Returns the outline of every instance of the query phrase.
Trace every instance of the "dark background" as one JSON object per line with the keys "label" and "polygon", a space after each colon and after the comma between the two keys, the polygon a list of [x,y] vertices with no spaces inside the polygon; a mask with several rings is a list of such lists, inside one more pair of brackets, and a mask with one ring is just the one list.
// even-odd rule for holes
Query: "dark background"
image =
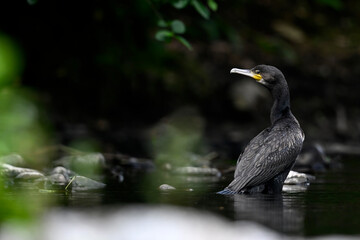
{"label": "dark background", "polygon": [[[185,107],[194,109],[205,123],[204,135],[210,150],[224,151],[232,155],[230,146],[245,142],[269,124],[269,112],[272,101],[269,95],[258,85],[251,86],[249,91],[241,92],[241,88],[252,80],[228,74],[232,67],[250,68],[263,63],[276,66],[282,70],[288,81],[291,93],[292,109],[306,133],[306,141],[358,143],[360,130],[359,94],[360,60],[358,43],[360,39],[360,1],[309,0],[305,1],[245,1],[218,1],[218,10],[211,13],[210,19],[205,19],[191,6],[179,10],[172,7],[171,1],[130,0],[126,1],[86,1],[46,0],[24,1],[4,1],[0,5],[0,33],[7,35],[21,48],[25,66],[20,78],[22,86],[32,89],[45,107],[47,116],[55,129],[55,143],[68,144],[75,139],[90,138],[97,142],[100,150],[106,152],[118,152],[143,157],[150,157],[148,146],[148,130],[175,111]],[[154,37],[159,28],[157,24],[160,17],[170,20],[179,19],[185,23],[187,29],[183,36],[191,43],[193,50],[189,50],[178,41],[174,40],[167,43],[158,41]],[[242,100],[243,95],[254,96],[251,101]],[[234,154],[239,154],[237,146]]]}

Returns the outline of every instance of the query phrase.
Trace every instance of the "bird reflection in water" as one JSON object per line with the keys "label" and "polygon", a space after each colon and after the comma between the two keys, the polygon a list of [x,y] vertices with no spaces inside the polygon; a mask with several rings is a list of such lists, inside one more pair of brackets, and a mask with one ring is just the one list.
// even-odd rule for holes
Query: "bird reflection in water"
{"label": "bird reflection in water", "polygon": [[273,195],[257,193],[259,194],[237,194],[229,196],[233,201],[234,210],[233,213],[234,220],[239,221],[243,220],[256,222],[280,232],[290,234],[300,233],[303,228],[304,214],[299,208],[299,203],[295,202],[297,198],[291,196],[291,194]]}

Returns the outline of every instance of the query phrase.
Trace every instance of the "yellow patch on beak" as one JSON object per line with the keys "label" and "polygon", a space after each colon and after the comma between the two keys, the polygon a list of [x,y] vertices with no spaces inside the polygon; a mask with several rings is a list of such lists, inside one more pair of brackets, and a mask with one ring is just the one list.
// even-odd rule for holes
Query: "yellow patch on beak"
{"label": "yellow patch on beak", "polygon": [[259,74],[253,74],[252,76],[255,80],[260,81],[262,78],[263,77]]}

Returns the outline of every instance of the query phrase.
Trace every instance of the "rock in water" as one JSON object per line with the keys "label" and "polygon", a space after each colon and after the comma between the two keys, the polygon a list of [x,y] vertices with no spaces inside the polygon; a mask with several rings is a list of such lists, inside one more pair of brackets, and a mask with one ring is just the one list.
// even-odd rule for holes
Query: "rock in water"
{"label": "rock in water", "polygon": [[315,177],[304,173],[294,172],[296,171],[290,171],[284,183],[284,184],[289,185],[304,184],[309,182],[314,179],[315,179]]}
{"label": "rock in water", "polygon": [[67,184],[68,182],[68,181],[64,175],[59,173],[55,173],[47,177],[47,180],[50,181],[51,184],[56,185],[61,185],[63,186]]}
{"label": "rock in water", "polygon": [[23,172],[19,174],[14,178],[17,180],[21,180],[26,181],[31,180],[29,181],[41,178],[44,178],[44,174],[41,173],[35,170],[33,171],[27,172]]}
{"label": "rock in water", "polygon": [[104,188],[106,185],[106,184],[99,182],[83,176],[75,176],[73,180],[71,181],[71,185],[72,191],[83,191],[96,190]]}
{"label": "rock in water", "polygon": [[166,184],[163,184],[159,186],[159,190],[164,191],[169,191],[176,190],[176,188],[170,185]]}
{"label": "rock in water", "polygon": [[71,177],[76,175],[77,174],[71,171],[72,170],[66,169],[67,168],[60,166],[58,166],[54,168],[50,173],[52,175],[56,174],[60,174],[64,176],[66,179],[66,181],[69,181]]}
{"label": "rock in water", "polygon": [[36,170],[27,168],[15,167],[9,164],[0,164],[0,175],[10,178],[15,178],[22,179],[20,178],[29,179],[33,179],[45,176],[40,172]]}

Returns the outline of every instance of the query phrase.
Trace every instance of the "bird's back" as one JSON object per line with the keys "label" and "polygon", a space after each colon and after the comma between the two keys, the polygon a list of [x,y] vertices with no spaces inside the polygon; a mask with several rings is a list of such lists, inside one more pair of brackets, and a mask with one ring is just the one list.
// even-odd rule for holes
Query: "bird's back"
{"label": "bird's back", "polygon": [[240,157],[238,161],[234,177],[234,179],[227,188],[235,192],[239,192],[259,185],[264,184],[285,171],[289,171],[293,165],[297,156],[300,152],[304,138],[304,134],[294,116],[292,114],[289,116],[278,120],[270,127],[264,130],[251,140]]}

